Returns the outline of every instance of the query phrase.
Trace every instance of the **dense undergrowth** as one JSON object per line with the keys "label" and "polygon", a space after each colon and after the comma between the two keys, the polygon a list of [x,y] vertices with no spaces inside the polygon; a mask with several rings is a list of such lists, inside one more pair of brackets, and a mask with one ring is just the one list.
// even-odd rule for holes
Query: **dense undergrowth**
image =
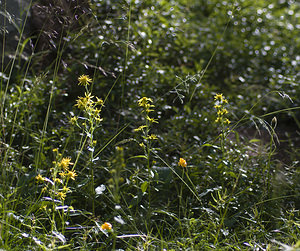
{"label": "dense undergrowth", "polygon": [[[300,142],[299,100],[300,36],[299,28],[300,4],[296,1],[241,1],[188,1],[184,0],[158,1],[123,1],[95,0],[75,18],[79,21],[74,28],[65,24],[60,34],[50,29],[29,35],[23,33],[27,18],[20,23],[18,45],[11,51],[5,29],[9,22],[18,23],[4,8],[0,14],[8,19],[2,28],[0,143],[1,172],[0,195],[1,204],[0,245],[3,250],[259,250],[298,250],[300,246],[300,180],[299,176]],[[49,36],[47,50],[40,50],[42,33]],[[25,10],[23,14],[26,18],[29,12]]]}

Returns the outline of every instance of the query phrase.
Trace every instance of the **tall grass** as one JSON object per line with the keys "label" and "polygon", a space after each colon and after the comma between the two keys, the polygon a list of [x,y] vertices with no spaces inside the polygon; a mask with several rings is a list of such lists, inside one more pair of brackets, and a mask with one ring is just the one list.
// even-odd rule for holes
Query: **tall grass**
{"label": "tall grass", "polygon": [[[36,60],[41,60],[34,44],[32,53],[22,65],[18,58],[24,53],[23,49],[32,38],[22,39],[28,13],[20,29],[20,39],[12,60],[4,66],[5,32],[3,38],[1,80],[1,184],[0,247],[7,250],[220,250],[256,250],[299,249],[299,162],[291,155],[291,163],[285,164],[276,157],[280,141],[277,129],[283,114],[288,114],[299,110],[298,105],[263,113],[261,104],[277,97],[294,100],[278,91],[271,91],[256,100],[254,106],[245,101],[246,110],[241,112],[233,97],[238,96],[233,87],[229,98],[223,94],[224,90],[216,86],[206,88],[204,101],[195,96],[204,92],[198,87],[211,74],[209,70],[220,44],[226,37],[227,31],[236,9],[232,7],[232,12],[202,72],[189,75],[174,88],[161,91],[157,97],[151,87],[157,88],[156,83],[146,83],[131,90],[126,83],[135,77],[130,68],[131,56],[138,49],[131,49],[136,10],[132,0],[122,6],[126,15],[123,21],[126,29],[125,36],[109,40],[108,45],[117,47],[122,53],[120,60],[124,70],[116,76],[106,77],[99,58],[96,65],[84,67],[63,66],[73,64],[76,56],[68,57],[68,49],[76,51],[83,30],[92,34],[102,25],[93,6],[94,16],[90,18],[80,31],[73,33],[69,30],[65,38],[61,33],[53,63],[37,74]],[[251,125],[266,137],[252,138],[242,131]],[[88,47],[101,50],[105,46],[85,43]],[[84,46],[80,46],[81,57],[85,58]],[[138,67],[142,70],[150,68],[147,63]],[[171,101],[168,95],[175,95],[173,101],[180,100],[179,104]],[[298,147],[294,146],[295,156],[299,156]],[[198,107],[194,100],[201,102],[202,107]],[[105,77],[99,74],[101,70]]]}

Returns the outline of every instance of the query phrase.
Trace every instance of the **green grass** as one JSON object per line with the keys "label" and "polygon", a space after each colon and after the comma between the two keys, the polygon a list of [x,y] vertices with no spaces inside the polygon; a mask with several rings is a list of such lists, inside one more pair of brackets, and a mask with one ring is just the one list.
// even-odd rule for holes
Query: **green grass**
{"label": "green grass", "polygon": [[131,1],[127,2],[95,1],[78,18],[78,27],[64,26],[65,32],[60,34],[52,51],[38,50],[38,41],[44,33],[38,33],[31,37],[22,36],[27,19],[21,24],[17,48],[9,48],[4,34],[1,75],[1,107],[0,154],[1,171],[0,194],[1,205],[0,222],[0,247],[5,250],[300,250],[299,177],[299,77],[299,44],[293,41],[299,37],[295,13],[300,10],[296,2],[282,3],[247,0],[242,2],[220,1],[178,1]]}

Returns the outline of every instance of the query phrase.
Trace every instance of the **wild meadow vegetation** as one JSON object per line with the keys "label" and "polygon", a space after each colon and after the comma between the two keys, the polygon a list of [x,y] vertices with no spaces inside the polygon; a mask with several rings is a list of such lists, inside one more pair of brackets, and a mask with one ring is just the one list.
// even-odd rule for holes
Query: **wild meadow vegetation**
{"label": "wild meadow vegetation", "polygon": [[[83,6],[80,1],[64,1],[72,7],[72,14],[56,1],[52,8],[45,6],[45,1],[34,1],[21,11],[21,22],[5,8],[7,1],[1,0],[1,16],[5,17],[1,27],[0,152],[1,173],[0,192],[0,250],[300,250],[300,22],[300,3],[295,0],[272,0],[268,1],[248,0],[190,0],[128,1],[94,0]],[[33,15],[35,9],[43,10],[40,29],[30,30],[33,21],[39,24]],[[17,32],[15,45],[11,41],[8,25],[13,25]]]}

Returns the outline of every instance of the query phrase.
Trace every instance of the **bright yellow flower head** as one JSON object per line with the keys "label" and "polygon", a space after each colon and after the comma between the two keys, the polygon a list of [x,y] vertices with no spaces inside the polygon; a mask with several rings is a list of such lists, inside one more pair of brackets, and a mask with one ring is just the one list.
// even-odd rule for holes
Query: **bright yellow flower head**
{"label": "bright yellow flower head", "polygon": [[85,86],[89,85],[92,81],[91,77],[90,79],[88,75],[81,75],[78,79],[79,82],[78,85],[82,85]]}
{"label": "bright yellow flower head", "polygon": [[75,178],[77,175],[75,171],[69,171],[64,175],[67,176],[68,178],[72,178],[70,179],[75,180]]}
{"label": "bright yellow flower head", "polygon": [[223,94],[216,94],[214,97],[215,100],[222,101],[224,99]]}
{"label": "bright yellow flower head", "polygon": [[65,200],[66,196],[67,195],[63,192],[58,192],[57,195],[61,200]]}
{"label": "bright yellow flower head", "polygon": [[182,167],[186,167],[187,165],[187,163],[185,159],[181,158],[180,159],[178,163],[178,165]]}
{"label": "bright yellow flower head", "polygon": [[70,158],[66,157],[68,158],[63,158],[59,164],[57,164],[65,170],[67,170],[69,165],[73,164],[69,161],[71,161],[71,158]]}
{"label": "bright yellow flower head", "polygon": [[110,223],[106,222],[105,223],[101,225],[101,230],[111,230],[112,229],[112,225]]}

